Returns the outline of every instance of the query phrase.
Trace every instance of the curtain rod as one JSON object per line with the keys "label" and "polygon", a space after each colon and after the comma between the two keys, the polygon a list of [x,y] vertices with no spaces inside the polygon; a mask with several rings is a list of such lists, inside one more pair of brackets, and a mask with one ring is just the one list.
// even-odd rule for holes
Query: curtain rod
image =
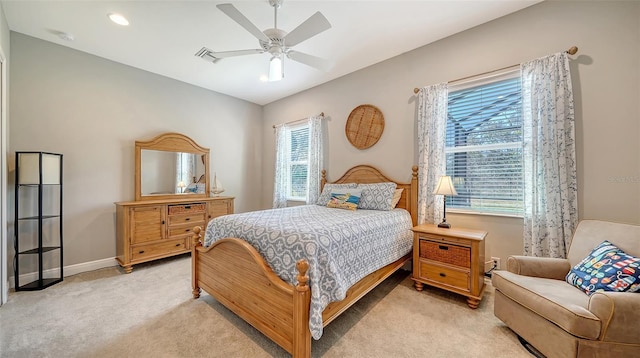
{"label": "curtain rod", "polygon": [[[513,65],[494,70],[474,75],[456,79],[457,80],[450,81],[447,83],[451,84],[457,82],[458,82],[471,78],[479,76],[486,75],[491,73],[509,69],[514,68],[520,66],[520,64],[516,64],[514,65]],[[571,55],[575,55],[578,51],[578,47],[577,46],[573,46],[566,50],[565,52]],[[420,91],[420,88],[414,88],[413,92],[416,94]]]}
{"label": "curtain rod", "polygon": [[[297,120],[274,125],[273,126],[274,129],[280,126],[286,125],[290,125],[300,123],[304,121],[308,120],[308,118],[305,118]],[[324,117],[324,112],[322,112],[321,111],[320,116]]]}

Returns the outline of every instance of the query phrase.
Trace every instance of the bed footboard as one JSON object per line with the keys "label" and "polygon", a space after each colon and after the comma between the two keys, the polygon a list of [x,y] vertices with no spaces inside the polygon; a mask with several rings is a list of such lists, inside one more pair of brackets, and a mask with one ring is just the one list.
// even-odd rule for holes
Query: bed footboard
{"label": "bed footboard", "polygon": [[300,260],[296,265],[298,272],[298,284],[294,287],[280,279],[252,246],[243,240],[235,238],[227,238],[217,241],[206,249],[201,244],[201,228],[194,228],[192,248],[192,285],[194,298],[198,298],[202,288],[225,306],[275,342],[295,357],[311,357],[311,335],[309,329],[310,294],[307,271],[309,266],[306,260]]}

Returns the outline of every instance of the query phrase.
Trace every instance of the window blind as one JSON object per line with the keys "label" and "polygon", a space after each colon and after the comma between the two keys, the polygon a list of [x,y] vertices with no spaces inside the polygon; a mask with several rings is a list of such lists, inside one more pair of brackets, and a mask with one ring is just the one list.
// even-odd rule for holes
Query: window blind
{"label": "window blind", "polygon": [[288,197],[296,199],[302,199],[306,198],[307,190],[308,161],[309,153],[309,129],[307,124],[293,127],[289,131],[289,174]]}
{"label": "window blind", "polygon": [[523,211],[522,135],[521,88],[519,76],[486,83],[459,90],[452,87],[449,94],[446,139],[446,173],[451,176],[458,195],[447,197],[447,207],[486,213],[501,213],[521,215]]}

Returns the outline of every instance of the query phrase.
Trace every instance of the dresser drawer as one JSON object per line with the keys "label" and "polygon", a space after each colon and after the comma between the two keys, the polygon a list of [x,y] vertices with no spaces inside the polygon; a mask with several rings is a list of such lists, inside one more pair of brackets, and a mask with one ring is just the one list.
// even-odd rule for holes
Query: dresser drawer
{"label": "dresser drawer", "polygon": [[187,204],[183,204],[169,205],[168,210],[169,215],[183,214],[200,213],[204,213],[206,210],[206,203],[191,203]]}
{"label": "dresser drawer", "polygon": [[185,238],[173,240],[168,240],[161,242],[152,244],[142,245],[136,246],[131,248],[132,261],[143,260],[147,258],[164,255],[187,250]]}
{"label": "dresser drawer", "polygon": [[420,239],[419,244],[419,257],[448,264],[466,268],[470,268],[471,262],[470,248],[446,243],[429,241]]}
{"label": "dresser drawer", "polygon": [[456,288],[467,291],[470,289],[470,280],[469,271],[461,270],[456,270],[456,269],[438,265],[431,264],[426,262],[420,262],[420,278]]}
{"label": "dresser drawer", "polygon": [[173,215],[168,216],[168,221],[169,227],[179,225],[192,224],[193,227],[197,225],[201,226],[202,222],[206,222],[206,215],[205,211],[200,213]]}
{"label": "dresser drawer", "polygon": [[205,225],[205,221],[201,221],[199,222],[194,222],[193,225],[183,226],[179,227],[169,228],[169,238],[172,239],[179,236],[186,235],[192,236],[191,235],[195,226],[199,226],[204,229]]}

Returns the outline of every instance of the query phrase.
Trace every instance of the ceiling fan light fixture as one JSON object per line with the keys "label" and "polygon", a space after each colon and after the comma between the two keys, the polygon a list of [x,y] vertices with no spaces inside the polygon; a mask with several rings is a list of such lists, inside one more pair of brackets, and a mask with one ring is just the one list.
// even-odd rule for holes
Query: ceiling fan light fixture
{"label": "ceiling fan light fixture", "polygon": [[262,31],[258,28],[231,3],[219,4],[215,6],[257,39],[261,48],[257,49],[238,50],[234,51],[212,52],[205,54],[197,53],[198,56],[211,61],[210,56],[217,59],[229,57],[256,54],[269,53],[271,57],[269,64],[269,70],[268,81],[278,81],[284,79],[284,55],[294,61],[323,70],[329,67],[324,59],[292,50],[292,47],[313,37],[332,27],[325,17],[318,11],[295,28],[290,33],[278,28],[278,9],[282,4],[284,0],[269,0],[269,4],[274,8],[274,27]]}
{"label": "ceiling fan light fixture", "polygon": [[283,76],[283,65],[281,56],[273,56],[270,61],[269,76],[268,80],[271,82],[278,81],[282,80]]}

